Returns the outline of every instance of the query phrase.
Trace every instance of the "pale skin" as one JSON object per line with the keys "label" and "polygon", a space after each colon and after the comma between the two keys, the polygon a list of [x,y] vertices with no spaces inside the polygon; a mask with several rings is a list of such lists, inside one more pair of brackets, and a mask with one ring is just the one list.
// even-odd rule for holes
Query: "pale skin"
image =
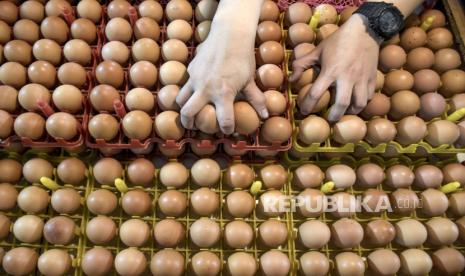
{"label": "pale skin", "polygon": [[[189,66],[188,70],[190,77],[188,81],[182,88],[176,100],[181,107],[181,121],[185,128],[194,129],[194,117],[207,103],[213,103],[216,108],[217,120],[223,133],[230,134],[234,132],[234,117],[233,102],[240,93],[253,106],[262,119],[269,117],[265,105],[265,97],[256,84],[254,79],[255,69],[254,44],[261,6],[265,0],[221,0],[214,18],[209,36]],[[332,84],[336,84],[336,98],[327,119],[335,122],[346,113],[357,114],[363,109],[374,94],[379,48],[379,44],[367,33],[362,15],[353,15],[341,28],[321,43],[310,53],[292,62],[293,72],[289,81],[297,81],[305,69],[318,64],[321,68],[320,74],[315,81],[301,106],[301,112],[306,114],[310,112],[323,94]],[[394,3],[406,18],[425,0],[385,0],[384,2]],[[382,2],[376,0],[370,2]]]}

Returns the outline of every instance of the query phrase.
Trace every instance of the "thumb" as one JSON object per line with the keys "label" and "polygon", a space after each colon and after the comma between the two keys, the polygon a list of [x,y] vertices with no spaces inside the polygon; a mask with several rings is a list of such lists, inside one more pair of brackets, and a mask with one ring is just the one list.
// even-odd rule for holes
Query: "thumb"
{"label": "thumb", "polygon": [[319,45],[319,46],[309,53],[302,57],[298,59],[294,60],[293,65],[292,63],[293,71],[289,79],[290,82],[294,82],[300,79],[300,78],[304,71],[317,63],[319,59],[321,52],[321,48],[322,44]]}

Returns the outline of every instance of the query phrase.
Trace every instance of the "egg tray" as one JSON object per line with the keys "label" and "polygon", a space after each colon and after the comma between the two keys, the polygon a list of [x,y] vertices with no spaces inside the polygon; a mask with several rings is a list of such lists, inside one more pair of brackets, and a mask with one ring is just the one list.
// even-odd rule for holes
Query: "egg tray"
{"label": "egg tray", "polygon": [[[237,141],[232,137],[226,136],[220,133],[212,135],[212,139],[208,139],[198,138],[199,132],[194,130],[186,130],[184,137],[179,140],[164,140],[157,136],[154,130],[149,138],[142,141],[138,139],[130,139],[124,136],[120,122],[120,131],[113,141],[95,140],[86,132],[86,143],[88,147],[98,149],[104,148],[113,149],[146,149],[152,144],[157,144],[167,149],[175,149],[179,150],[187,144],[195,144],[198,148],[211,149],[223,144],[230,146],[234,149],[240,150],[257,151],[287,151],[291,146],[291,139],[284,143],[275,142],[277,143],[268,144],[260,140],[260,128],[254,133],[246,137],[246,140]],[[120,102],[112,115],[119,121],[121,121],[127,111],[124,106],[125,94],[134,87],[129,80],[129,71],[132,64],[134,62],[131,55],[127,66],[123,68],[124,70],[124,81],[122,87],[119,91],[121,96]],[[99,31],[102,42],[96,52],[98,62],[93,68],[92,78],[95,79],[95,69],[99,62],[104,61],[100,53],[103,45],[108,42],[104,32],[104,24]],[[198,44],[193,37],[185,44],[188,46],[189,54],[187,64],[192,60],[195,55],[195,49]],[[157,42],[161,45],[167,40],[166,34],[166,30],[168,23],[164,16],[163,22],[160,26],[160,37]],[[149,89],[156,97],[158,92],[163,86],[158,78],[155,85]],[[288,94],[285,88],[288,84],[283,84],[280,90],[285,96],[290,107]],[[103,6],[103,13],[104,23],[109,20],[106,10],[106,6]],[[93,114],[100,113],[92,109],[90,102],[88,100],[88,105],[91,110],[89,120],[91,119]],[[152,122],[154,120],[159,111],[156,105],[153,111]],[[197,23],[194,15],[191,21],[192,27],[194,30]],[[163,63],[161,55],[156,65],[158,70]],[[290,121],[290,113],[288,107],[284,117]],[[136,39],[133,38],[128,47],[130,50]],[[165,7],[167,2],[161,1],[162,6]],[[134,22],[138,19],[133,17],[130,22]],[[196,1],[191,1],[195,8]],[[279,67],[284,68],[284,63]],[[137,8],[137,4],[133,7]]]}
{"label": "egg tray", "polygon": [[[331,140],[331,135],[321,144],[315,143],[311,145],[306,145],[300,142],[298,138],[298,128],[299,124],[305,117],[301,115],[296,104],[298,91],[294,91],[292,85],[288,85],[288,90],[289,96],[292,100],[291,109],[290,107],[294,131],[292,137],[292,149],[303,155],[320,152],[349,153],[360,151],[368,153],[385,153],[391,151],[404,154],[411,153],[415,153],[419,151],[425,151],[428,153],[442,154],[451,153],[458,153],[465,152],[465,148],[461,146],[443,144],[439,146],[434,146],[430,144],[424,139],[417,143],[409,145],[402,145],[395,141],[375,145],[363,140],[356,143],[349,143],[342,145]],[[442,0],[445,9],[442,9],[448,17],[448,22],[454,35],[455,40],[463,39],[459,31],[459,27],[450,12],[460,12],[460,10],[451,10],[450,3],[454,1]],[[288,68],[292,68],[291,56],[293,51],[286,42],[286,61],[285,67],[288,76],[293,72]],[[457,114],[451,115],[446,112],[439,118],[433,118],[430,122],[441,119],[448,120],[455,122],[461,120],[464,116]],[[465,50],[464,41],[460,41],[456,46],[462,56],[462,59],[465,60]],[[284,37],[287,36],[287,30],[283,30]],[[325,114],[328,110],[324,110],[318,114]],[[449,102],[450,99],[445,99]]]}
{"label": "egg tray", "polygon": [[[93,177],[91,164],[97,159],[97,154],[87,156],[88,176],[86,182],[79,186],[66,186],[78,190],[83,197],[81,212],[71,217],[75,220],[80,229],[80,233],[73,244],[66,246],[54,246],[49,244],[43,239],[41,243],[29,244],[19,243],[11,233],[5,241],[0,241],[0,246],[6,250],[20,246],[24,246],[36,249],[40,253],[51,248],[57,248],[64,249],[73,256],[73,270],[69,275],[83,275],[80,265],[82,260],[83,254],[95,246],[86,238],[85,231],[87,222],[95,216],[89,212],[84,203],[84,199],[93,191],[100,188],[108,189],[118,196],[120,205],[120,196],[125,187],[108,186],[97,184]],[[300,165],[312,163],[323,169],[336,164],[345,164],[355,168],[365,163],[372,162],[377,164],[384,168],[401,163],[413,168],[423,164],[432,163],[440,167],[456,160],[446,160],[442,161],[421,159],[413,160],[404,156],[388,160],[375,156],[358,160],[349,156],[337,158],[307,162],[297,162],[287,167],[289,178],[281,191],[284,195],[295,196],[303,190],[292,185],[293,171]],[[227,247],[222,238],[215,247],[206,249],[197,247],[189,241],[189,227],[199,216],[192,212],[188,206],[185,216],[175,218],[186,226],[186,234],[185,241],[175,249],[185,256],[185,265],[186,271],[190,271],[190,258],[197,252],[207,250],[216,253],[222,261],[222,275],[226,275],[226,263],[227,257],[235,252],[246,252],[251,254],[258,260],[262,253],[269,250],[261,245],[259,240],[255,239],[248,248],[235,250]],[[287,243],[275,249],[285,253],[291,261],[291,275],[297,275],[299,268],[299,258],[304,253],[310,251],[302,247],[299,238],[297,229],[306,219],[297,213],[287,212],[278,217],[273,217],[286,223],[288,230],[288,239]],[[220,209],[210,217],[220,224],[222,228],[229,222],[235,220],[242,220],[248,223],[253,227],[255,237],[257,237],[257,226],[268,218],[261,215],[256,207],[249,217],[242,219],[232,219],[224,208],[224,197],[234,190],[226,185],[221,177],[220,184],[212,189],[220,196]],[[119,228],[123,221],[132,218],[138,218],[152,225],[167,217],[158,210],[157,204],[153,204],[150,213],[143,217],[132,217],[124,213],[120,206],[110,215]],[[366,259],[367,255],[378,248],[359,246],[350,250],[341,250],[330,243],[318,251],[326,255],[330,259],[331,275],[335,275],[335,268],[334,257],[339,253],[348,251],[353,252]],[[417,212],[405,217],[383,213],[378,216],[368,216],[362,213],[351,216],[363,226],[372,220],[382,218],[394,223],[404,218],[413,218],[423,222],[429,219]],[[12,158],[23,162],[34,157],[44,158],[56,165],[67,156],[63,154],[55,156],[35,151],[30,151],[21,156],[13,153],[0,152],[0,158]],[[134,186],[127,182],[128,189],[142,189],[149,193],[154,203],[161,193],[167,190],[155,177],[152,187],[146,187]],[[149,264],[152,255],[162,248],[154,241],[152,231],[149,240],[144,247],[139,247],[146,257]],[[103,246],[112,252],[114,256],[126,247],[117,236],[110,244]],[[183,188],[178,190],[187,194],[189,200],[192,193],[198,187],[189,179],[187,185]],[[336,220],[331,214],[324,213],[319,217],[314,219],[330,224]],[[24,213],[17,208],[5,214],[13,220]],[[269,164],[275,164],[275,161],[268,161],[262,164],[249,164],[257,174],[259,169]],[[362,194],[364,190],[354,186],[345,191],[351,194],[358,195]],[[400,253],[404,248],[392,243],[384,247]],[[451,247],[465,253],[465,244],[457,242]],[[49,207],[46,213],[39,217],[46,219],[57,214]],[[426,245],[418,247],[430,253],[439,248]],[[127,160],[120,159],[126,171],[128,163],[135,157],[127,157]],[[381,184],[376,188],[390,194],[391,190]],[[15,186],[19,189],[30,185],[23,180]],[[265,190],[261,188],[253,195],[256,200]],[[178,159],[189,167],[189,159]],[[443,217],[457,219],[446,212]],[[411,187],[417,194],[422,191]],[[113,268],[111,275],[117,275]],[[239,160],[232,163],[241,163]],[[150,273],[147,267],[146,274]]]}
{"label": "egg tray", "polygon": [[[72,140],[56,139],[47,134],[44,129],[44,135],[40,140],[35,140],[25,137],[20,137],[16,135],[12,135],[4,139],[0,139],[0,148],[8,148],[15,143],[21,143],[24,147],[33,148],[57,148],[61,147],[69,149],[77,149],[85,144],[85,130],[87,129],[88,111],[89,111],[86,107],[87,95],[94,85],[94,79],[92,76],[92,72],[96,65],[98,54],[98,50],[102,42],[101,31],[100,31],[104,25],[104,19],[102,18],[101,22],[96,24],[97,30],[97,37],[94,43],[90,44],[92,57],[91,64],[83,66],[87,74],[86,82],[80,89],[83,95],[83,108],[81,112],[72,115],[79,121],[79,135]],[[39,106],[39,112],[47,118],[57,110],[54,106],[52,101],[49,106],[47,104]],[[76,18],[76,6],[72,6],[72,11],[68,13],[64,11],[62,15],[69,27]],[[29,111],[20,108],[12,114],[13,119],[17,119],[18,115]],[[67,62],[63,54],[64,45],[60,45],[62,52],[61,62],[56,66],[57,70],[59,67]],[[56,83],[53,88],[49,89],[51,91],[61,85],[56,79]]]}

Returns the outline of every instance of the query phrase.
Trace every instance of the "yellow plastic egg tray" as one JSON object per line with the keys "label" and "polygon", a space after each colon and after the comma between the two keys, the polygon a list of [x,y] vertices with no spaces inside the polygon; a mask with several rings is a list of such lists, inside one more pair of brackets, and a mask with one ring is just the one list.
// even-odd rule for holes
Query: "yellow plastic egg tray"
{"label": "yellow plastic egg tray", "polygon": [[[99,157],[93,152],[86,152],[85,155],[73,155],[86,162],[88,168],[86,181],[79,186],[64,185],[78,191],[82,197],[82,206],[78,214],[70,216],[79,228],[74,243],[68,246],[57,246],[49,244],[43,238],[42,243],[30,244],[21,243],[15,239],[12,233],[4,241],[0,241],[0,246],[6,251],[14,247],[24,246],[36,249],[39,254],[51,248],[58,248],[66,250],[72,257],[73,270],[69,275],[83,275],[80,265],[84,253],[95,245],[86,239],[85,229],[88,221],[95,216],[89,212],[85,205],[85,199],[93,190],[101,188],[108,189],[117,195],[120,201],[123,190],[137,188],[123,182],[124,176],[119,186],[101,186],[95,182],[92,173],[92,165]],[[251,245],[244,249],[236,250],[228,248],[221,238],[216,247],[207,249],[199,249],[189,241],[189,226],[200,217],[193,213],[188,206],[185,216],[175,219],[186,225],[186,235],[184,243],[175,249],[185,256],[186,273],[190,271],[190,259],[194,253],[204,250],[215,252],[222,261],[222,275],[226,275],[226,258],[233,253],[242,251],[252,254],[258,261],[262,253],[270,250],[261,246],[257,238],[258,231],[257,226],[268,218],[259,215],[255,207],[253,214],[243,220],[251,225],[254,230],[255,238]],[[433,163],[439,167],[456,160],[433,160],[419,159],[414,161],[406,157],[402,157],[386,160],[378,156],[374,155],[368,158],[356,159],[349,156],[338,158],[310,161],[300,161],[287,165],[289,179],[281,190],[284,195],[296,195],[303,190],[292,185],[293,171],[300,165],[310,163],[317,165],[323,170],[334,164],[345,164],[355,168],[367,162],[373,162],[385,168],[395,164],[405,164],[412,168],[427,163]],[[287,212],[280,217],[275,218],[286,223],[288,230],[288,240],[286,244],[276,249],[286,254],[291,261],[291,275],[298,275],[299,267],[299,259],[302,254],[309,251],[301,246],[297,230],[300,224],[309,219],[301,216],[297,213]],[[157,182],[157,177],[155,177],[151,188],[137,187],[147,192],[153,198],[152,209],[149,215],[142,217],[132,217],[125,214],[120,206],[109,216],[114,220],[118,229],[122,222],[131,218],[140,218],[152,226],[165,217],[158,212],[157,199],[167,188]],[[222,228],[230,221],[235,220],[224,210],[225,196],[234,190],[221,181],[213,190],[220,196],[220,209],[210,217],[220,224]],[[57,156],[53,156],[35,151],[30,151],[21,156],[15,153],[0,152],[0,159],[13,158],[23,163],[32,158],[37,157],[43,158],[49,161],[55,166],[70,155],[63,152]],[[353,252],[364,258],[375,249],[359,246],[349,250],[340,250],[330,243],[318,251],[326,255],[330,261],[331,267],[330,271],[334,276],[334,256],[340,252],[349,251]],[[394,223],[406,217],[384,212],[377,216],[368,216],[363,213],[358,213],[350,217],[357,221],[363,226],[372,220],[382,218]],[[161,249],[155,244],[152,231],[151,236],[145,247],[138,247],[145,255],[149,264],[152,255]],[[109,245],[104,247],[110,250],[114,256],[126,247],[116,236]],[[257,201],[260,195],[265,191],[257,175],[256,179],[249,190]],[[324,212],[320,217],[314,219],[319,220],[329,225],[338,219]],[[178,190],[187,194],[189,200],[192,193],[197,187],[189,180],[185,188]],[[50,191],[57,188],[53,180],[34,184]],[[3,213],[13,221],[24,213],[16,207],[12,212]],[[38,215],[44,220],[59,215],[50,206],[44,214]],[[269,161],[262,164],[249,164],[258,175],[259,169],[269,164],[278,163],[275,161]],[[423,222],[430,219],[415,211],[410,217]],[[354,195],[360,195],[365,190],[352,187],[345,191]],[[393,243],[385,247],[399,253],[405,249]],[[24,179],[15,185],[18,190],[30,185]],[[465,245],[458,242],[452,246],[461,252],[465,252]],[[388,194],[393,191],[380,184],[377,189],[384,190]],[[431,253],[436,249],[425,246],[419,248]],[[456,218],[447,213],[443,216],[455,220]],[[130,161],[122,161],[125,168]],[[459,191],[456,187],[447,192]],[[417,194],[422,192],[411,187]],[[111,275],[118,275],[113,270]],[[58,181],[56,185],[63,186]],[[151,274],[147,268],[147,275]],[[0,275],[4,273],[0,268]]]}
{"label": "yellow plastic egg tray", "polygon": [[[289,99],[292,99],[290,109],[293,124],[292,147],[295,151],[304,154],[302,155],[321,152],[348,153],[354,152],[359,150],[368,153],[378,153],[395,152],[403,154],[410,153],[415,153],[418,151],[429,153],[456,153],[465,152],[465,148],[452,145],[442,145],[435,147],[423,140],[418,143],[403,146],[395,141],[374,145],[362,140],[357,143],[351,143],[340,145],[331,140],[331,136],[321,144],[316,143],[311,145],[306,145],[299,142],[298,137],[298,127],[301,120],[299,117],[299,112],[296,106],[297,96],[297,91],[293,91],[292,84],[287,84]],[[450,28],[454,35],[455,46],[462,56],[462,60],[465,60],[465,22],[465,15],[462,7],[460,9],[460,3],[456,0],[441,0]],[[280,21],[283,32],[282,44],[285,50],[285,63],[284,70],[286,75],[290,76],[292,72],[292,64],[291,57],[293,50],[289,48],[286,42],[287,34],[283,22],[283,16]],[[465,117],[465,107],[451,114],[445,112],[441,118],[436,118],[432,120],[445,119],[456,123]],[[310,23],[315,30],[317,22],[314,20],[315,14]],[[321,114],[325,114],[328,110],[324,110]]]}

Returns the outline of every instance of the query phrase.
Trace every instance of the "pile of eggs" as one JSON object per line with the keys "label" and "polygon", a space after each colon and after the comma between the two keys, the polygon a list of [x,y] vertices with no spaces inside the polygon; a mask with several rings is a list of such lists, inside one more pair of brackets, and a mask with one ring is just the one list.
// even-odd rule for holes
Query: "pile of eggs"
{"label": "pile of eggs", "polygon": [[[395,141],[403,147],[423,141],[434,147],[449,145],[464,146],[465,142],[464,122],[447,121],[446,117],[465,106],[465,71],[459,68],[462,63],[459,52],[453,48],[453,35],[446,27],[446,20],[444,14],[437,10],[427,10],[419,16],[413,15],[407,20],[406,27],[400,34],[382,45],[379,56],[379,68],[376,81],[376,92],[363,111],[358,115],[346,115],[331,127],[323,116],[329,106],[332,98],[329,90],[324,93],[312,112],[314,114],[304,118],[296,112],[295,119],[300,119],[298,141],[302,146],[325,143],[329,137],[338,146],[363,140],[374,146]],[[304,3],[295,3],[286,11],[284,24],[288,27],[286,46],[293,50],[291,61],[311,52],[316,45],[338,29],[337,23],[343,24],[354,11],[356,7],[346,7],[339,16],[332,6],[323,4],[312,9]],[[297,109],[310,89],[318,74],[317,68],[310,68],[304,72],[301,78],[292,87],[292,93],[297,94],[296,103]],[[308,23],[316,11],[320,14],[317,31],[313,30]],[[432,25],[426,31],[419,26],[430,17],[434,18]]]}
{"label": "pile of eggs", "polygon": [[[324,171],[318,166],[310,163],[288,169],[278,164],[259,165],[254,167],[241,163],[231,164],[224,171],[214,159],[197,159],[188,169],[182,162],[168,161],[157,170],[150,160],[141,158],[122,164],[114,158],[100,158],[89,168],[79,159],[70,156],[55,164],[36,156],[22,164],[12,159],[0,159],[0,240],[5,244],[0,251],[3,269],[9,274],[22,275],[33,273],[36,269],[45,275],[65,275],[77,269],[87,275],[105,275],[114,269],[119,275],[141,275],[149,270],[155,275],[163,274],[181,275],[185,273],[217,275],[222,271],[235,275],[252,275],[259,271],[266,275],[288,275],[292,269],[298,269],[304,274],[317,271],[324,275],[331,271],[344,275],[363,275],[367,270],[382,275],[390,275],[400,272],[410,275],[427,274],[433,269],[443,274],[457,274],[465,269],[465,256],[451,246],[465,241],[465,192],[461,191],[446,194],[439,189],[444,184],[455,181],[465,186],[465,167],[458,163],[451,163],[440,168],[427,164],[411,167],[399,164],[385,168],[375,163],[365,163],[354,167],[340,163],[326,167]],[[337,198],[339,206],[349,206],[358,192],[370,209],[383,197],[395,212],[372,212],[366,207],[357,213],[343,211],[317,212],[298,205],[295,214],[265,210],[265,202],[287,195],[292,195],[310,200],[311,204],[319,199]],[[334,183],[334,190],[325,194],[319,188],[329,182]],[[338,250],[331,265],[326,252],[329,247]],[[39,253],[32,247],[42,242],[49,245]],[[115,188],[115,183],[123,179],[128,189]],[[44,178],[55,181],[57,185],[46,188]],[[367,252],[366,260],[356,252],[361,247]],[[84,251],[80,255],[75,249],[76,244],[82,244]],[[216,248],[227,249],[228,255],[219,255]],[[291,254],[296,254],[298,266],[294,267]],[[15,240],[16,247],[8,248]],[[413,205],[402,205],[406,200]],[[255,187],[259,180],[262,186]]]}

